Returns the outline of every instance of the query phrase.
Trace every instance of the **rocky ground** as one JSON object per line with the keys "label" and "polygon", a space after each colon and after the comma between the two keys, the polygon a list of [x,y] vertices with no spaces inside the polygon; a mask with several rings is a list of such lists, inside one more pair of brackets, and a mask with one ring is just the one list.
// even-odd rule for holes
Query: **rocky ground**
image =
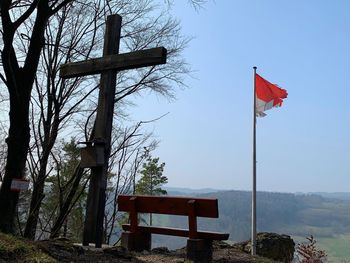
{"label": "rocky ground", "polygon": [[[84,248],[81,246],[72,244],[69,240],[61,239],[32,242],[6,235],[0,233],[0,262],[90,262],[97,262],[134,263],[158,262],[173,263],[187,262],[185,249],[170,251],[166,248],[158,248],[154,249],[150,252],[136,253],[129,253],[120,247],[112,247],[101,249],[96,249],[92,247]],[[251,255],[225,243],[214,243],[213,262],[243,263],[254,262],[258,263],[277,262],[272,260],[261,257],[252,257]]]}
{"label": "rocky ground", "polygon": [[[186,262],[186,251],[184,248],[173,251],[170,251],[166,248],[156,248],[149,252],[135,253],[129,253],[120,247],[113,247],[101,249],[89,248],[84,248],[80,246],[73,246],[65,241],[59,240],[53,241],[42,241],[38,243],[39,247],[45,252],[49,254],[56,259],[61,262],[99,262],[138,263],[154,262],[175,263]],[[260,257],[253,257],[249,254],[244,252],[225,243],[215,243],[214,245],[213,262],[226,262],[237,263],[260,262],[258,263],[277,262],[275,261]]]}

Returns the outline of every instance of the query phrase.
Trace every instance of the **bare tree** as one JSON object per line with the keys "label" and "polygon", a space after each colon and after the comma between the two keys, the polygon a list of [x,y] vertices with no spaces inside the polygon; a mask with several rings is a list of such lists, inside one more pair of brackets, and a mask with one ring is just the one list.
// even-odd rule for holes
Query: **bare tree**
{"label": "bare tree", "polygon": [[69,127],[70,120],[75,113],[84,111],[84,109],[88,104],[86,100],[96,89],[97,85],[89,85],[86,81],[84,86],[82,85],[83,79],[76,79],[72,81],[64,81],[58,77],[58,73],[60,64],[81,56],[86,57],[90,56],[98,42],[96,38],[98,35],[97,28],[98,26],[97,19],[100,15],[101,11],[98,4],[83,4],[85,5],[66,6],[61,9],[61,11],[51,18],[52,24],[57,25],[57,28],[46,27],[46,43],[42,57],[41,56],[39,71],[35,83],[35,88],[32,98],[32,112],[31,116],[32,136],[32,144],[30,148],[30,152],[28,165],[31,169],[31,175],[33,182],[33,192],[30,205],[30,211],[24,232],[24,236],[31,239],[35,239],[36,227],[41,203],[44,197],[44,188],[45,180],[49,173],[48,165],[50,154],[58,136],[59,131]]}
{"label": "bare tree", "polygon": [[[200,9],[209,1],[207,0],[188,0],[188,2],[194,9],[198,11]],[[174,4],[174,0],[165,0],[163,1],[169,5],[167,6],[170,6]]]}
{"label": "bare tree", "polygon": [[[104,239],[106,243],[110,243],[112,235],[118,221],[117,216],[118,209],[117,200],[118,195],[121,194],[132,193],[135,188],[135,182],[137,173],[145,157],[145,153],[155,149],[158,143],[157,141],[153,140],[151,135],[140,131],[141,125],[148,122],[139,122],[134,127],[126,128],[121,136],[118,136],[118,140],[113,142],[112,146],[115,150],[111,153],[110,164],[110,174],[113,175],[109,180],[109,184],[106,205],[104,225]],[[114,146],[118,143],[117,147]]]}
{"label": "bare tree", "polygon": [[[93,95],[97,86],[94,78],[86,79],[80,78],[63,82],[58,76],[59,65],[62,63],[97,56],[106,15],[112,13],[119,13],[123,18],[121,51],[132,51],[164,44],[168,50],[168,64],[119,74],[115,101],[119,109],[132,94],[139,94],[144,90],[154,91],[169,98],[174,97],[174,86],[184,85],[183,76],[189,72],[189,68],[181,56],[182,51],[190,40],[181,36],[179,22],[171,18],[166,11],[159,12],[152,0],[117,0],[103,1],[97,0],[84,2],[67,0],[34,1],[20,0],[15,1],[3,0],[0,4],[2,42],[1,47],[1,65],[0,78],[7,87],[9,95],[9,131],[7,135],[7,159],[0,195],[0,230],[7,232],[14,232],[14,217],[19,194],[9,190],[13,178],[24,178],[26,158],[33,183],[33,192],[28,220],[24,233],[28,238],[34,238],[41,204],[44,197],[44,188],[45,180],[52,169],[49,164],[51,150],[60,134],[67,132],[67,126],[71,129],[75,119],[93,116],[94,109],[90,105],[94,103],[88,98]],[[74,191],[68,195],[62,208],[68,211],[75,196]],[[81,167],[77,169],[72,185],[79,184],[82,172]],[[66,215],[62,215],[56,222],[61,222]],[[32,131],[32,142],[30,145],[30,126]],[[28,148],[31,154],[27,160]],[[32,93],[33,83],[35,87]]]}
{"label": "bare tree", "polygon": [[[0,183],[3,179],[4,171],[5,171],[6,157],[7,148],[6,145],[5,140],[7,136],[7,132],[8,128],[6,120],[4,120],[4,116],[0,116]],[[0,105],[3,105],[7,102],[5,101],[0,101]],[[6,110],[4,110],[0,109],[0,112],[6,112]]]}
{"label": "bare tree", "polygon": [[77,241],[79,240],[83,223],[83,211],[86,193],[86,185],[88,181],[88,173],[82,173],[80,183],[76,186],[69,209],[64,209],[66,202],[67,196],[71,191],[76,177],[79,170],[79,164],[80,160],[79,155],[79,149],[76,141],[73,137],[69,142],[64,141],[57,143],[51,154],[52,154],[56,166],[54,170],[47,179],[49,183],[46,188],[45,193],[46,191],[45,201],[42,207],[38,221],[38,230],[39,238],[46,238],[50,236],[56,220],[61,213],[66,214],[71,213],[69,219],[67,216],[62,223],[64,227],[63,235],[65,236],[69,235],[69,237]]}
{"label": "bare tree", "polygon": [[[115,194],[115,198],[108,198],[111,202],[107,205],[113,209],[113,213],[110,218],[107,210],[106,219],[105,237],[108,242],[113,228],[114,228],[116,212],[116,204],[115,199],[119,193],[124,193],[129,191],[132,187],[135,175],[142,158],[140,154],[142,147],[155,148],[156,142],[154,141],[149,142],[152,139],[151,134],[145,134],[141,129],[141,125],[146,122],[139,122],[133,127],[122,129],[114,129],[114,140],[112,145],[111,164],[109,168],[110,194]],[[66,221],[68,215],[74,206],[76,202],[79,202],[79,198],[87,183],[88,177],[83,180],[83,170],[78,166],[66,185],[64,187],[69,192],[60,198],[63,202],[60,201],[59,210],[57,215],[54,219],[51,230],[49,230],[51,238],[57,237],[59,234],[62,227]]]}
{"label": "bare tree", "polygon": [[[45,38],[44,33],[50,17],[56,13],[63,7],[70,3],[72,0],[54,0],[50,1],[32,0],[34,1],[20,0],[15,1],[7,0],[0,1],[1,31],[3,43],[1,49],[1,60],[3,72],[0,76],[1,79],[6,86],[9,94],[10,109],[9,114],[10,125],[7,140],[7,158],[5,171],[0,192],[0,210],[1,214],[0,223],[0,230],[7,232],[14,232],[14,221],[17,203],[18,203],[18,193],[10,190],[11,183],[14,178],[23,178],[25,173],[25,167],[30,136],[29,112],[31,93],[37,70],[41,52],[45,42]],[[14,43],[19,36],[20,38],[24,23],[31,17],[35,17],[33,26],[30,31],[27,42],[27,53],[23,56],[18,56],[15,49]]]}
{"label": "bare tree", "polygon": [[[153,17],[148,14],[156,14],[157,9],[150,0],[136,1],[127,1],[123,0],[103,2],[98,0],[95,2],[74,4],[63,7],[50,21],[53,26],[46,29],[46,42],[35,82],[35,88],[32,96],[31,113],[32,141],[28,163],[33,182],[33,193],[30,206],[30,210],[24,234],[28,238],[34,239],[41,205],[44,195],[44,188],[45,180],[51,171],[49,159],[51,151],[59,134],[72,129],[74,124],[82,128],[91,127],[80,120],[85,119],[93,123],[94,118],[87,118],[94,115],[95,104],[92,100],[97,86],[94,78],[84,79],[80,78],[69,81],[63,81],[58,76],[59,65],[68,61],[74,61],[98,55],[105,16],[111,12],[118,12],[123,16],[122,41],[122,49],[127,52],[163,44],[167,46],[169,53],[167,65],[155,67],[147,70],[135,70],[129,73],[121,73],[118,77],[118,87],[116,98],[118,112],[115,123],[121,123],[121,113],[120,109],[130,95],[137,94],[144,90],[151,90],[170,98],[174,96],[174,84],[183,86],[183,76],[189,72],[188,66],[181,57],[181,53],[189,40],[181,36],[179,22],[173,19],[166,13],[158,11],[159,15]],[[57,234],[72,206],[76,190],[84,171],[78,167],[72,180],[71,191],[67,194],[53,227],[52,236]],[[25,42],[21,41],[20,48],[25,54],[26,50]],[[86,139],[91,135],[86,134]]]}

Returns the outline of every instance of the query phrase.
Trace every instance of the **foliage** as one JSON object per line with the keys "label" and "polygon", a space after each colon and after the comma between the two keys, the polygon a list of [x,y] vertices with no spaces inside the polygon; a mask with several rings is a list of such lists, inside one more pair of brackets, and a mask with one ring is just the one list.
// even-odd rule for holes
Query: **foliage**
{"label": "foliage", "polygon": [[[135,194],[148,195],[163,195],[168,194],[166,190],[162,189],[162,186],[167,183],[168,179],[167,177],[162,175],[164,170],[165,163],[158,164],[160,158],[152,158],[152,157],[147,149],[145,153],[146,159],[142,166],[142,170],[140,171],[141,177],[136,184],[135,189]],[[149,214],[149,224],[152,225],[152,214]],[[146,220],[141,216],[139,219],[142,221]]]}
{"label": "foliage", "polygon": [[167,194],[167,191],[161,188],[168,181],[167,177],[162,175],[164,169],[165,163],[158,164],[160,158],[153,158],[150,156],[148,156],[145,163],[143,163],[142,170],[140,171],[141,177],[136,185],[136,194],[153,195],[163,195]]}
{"label": "foliage", "polygon": [[327,256],[326,252],[323,250],[318,249],[316,246],[316,241],[312,235],[311,236],[306,238],[308,241],[308,243],[304,243],[298,244],[296,249],[298,260],[299,263],[321,263],[326,262]]}
{"label": "foliage", "polygon": [[[77,145],[77,142],[72,138],[70,142],[63,142],[62,150],[56,158],[56,174],[49,176],[47,180],[48,186],[47,185],[46,196],[42,208],[42,214],[41,225],[52,225],[52,220],[62,208],[63,201],[68,193],[69,187],[72,181],[72,176],[76,168],[79,164],[80,158],[80,150]],[[69,215],[65,221],[64,225],[63,236],[68,237],[75,241],[81,241],[82,228],[84,221],[85,204],[87,195],[83,181],[77,189],[75,199],[78,199]],[[50,229],[44,229],[44,231],[50,231]]]}

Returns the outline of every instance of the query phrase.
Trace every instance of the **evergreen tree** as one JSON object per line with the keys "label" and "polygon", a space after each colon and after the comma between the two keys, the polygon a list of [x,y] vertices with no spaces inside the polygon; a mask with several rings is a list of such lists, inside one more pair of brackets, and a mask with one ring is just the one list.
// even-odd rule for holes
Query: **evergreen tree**
{"label": "evergreen tree", "polygon": [[[152,158],[148,152],[148,156],[145,163],[143,163],[142,170],[140,171],[141,177],[137,183],[135,191],[136,194],[151,195],[166,195],[167,191],[161,188],[165,184],[168,182],[168,178],[165,176],[163,174],[165,163],[158,164],[160,158]],[[149,224],[152,225],[152,213],[149,216]]]}
{"label": "evergreen tree", "polygon": [[[75,140],[73,139],[69,142],[64,142],[63,147],[63,151],[60,157],[57,161],[56,175],[48,177],[47,181],[49,184],[46,195],[44,205],[43,203],[42,210],[43,216],[52,220],[62,208],[63,202],[67,194],[72,182],[72,176],[80,160],[80,150]],[[84,190],[84,185],[80,185],[76,195],[77,201],[74,206],[74,207],[70,212],[70,216],[65,220],[61,234],[62,236],[67,237],[75,241],[79,241],[81,238],[84,221],[85,204],[87,195],[86,190]],[[54,216],[50,215],[54,212]]]}
{"label": "evergreen tree", "polygon": [[143,163],[142,170],[140,171],[141,177],[136,185],[136,194],[151,195],[166,195],[167,191],[161,188],[165,184],[168,182],[168,178],[165,176],[163,174],[165,163],[158,164],[160,158],[153,158],[150,156],[148,156],[145,163]]}

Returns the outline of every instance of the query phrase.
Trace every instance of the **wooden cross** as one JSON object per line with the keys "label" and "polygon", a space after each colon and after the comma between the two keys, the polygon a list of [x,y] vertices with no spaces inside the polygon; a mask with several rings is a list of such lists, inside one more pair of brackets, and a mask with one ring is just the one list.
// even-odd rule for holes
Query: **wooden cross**
{"label": "wooden cross", "polygon": [[167,50],[163,47],[156,48],[122,54],[118,54],[119,50],[121,23],[122,18],[118,15],[112,15],[107,17],[106,28],[104,40],[103,57],[74,63],[68,63],[60,66],[60,76],[63,78],[70,78],[100,73],[101,74],[99,95],[95,126],[95,130],[93,142],[100,142],[99,147],[103,147],[103,156],[102,161],[103,165],[91,167],[91,173],[84,227],[83,241],[84,246],[94,242],[96,247],[101,247],[103,234],[103,222],[106,197],[105,191],[107,186],[107,179],[108,161],[110,153],[111,136],[114,106],[114,98],[116,86],[116,75],[117,71],[157,65],[166,63]]}

